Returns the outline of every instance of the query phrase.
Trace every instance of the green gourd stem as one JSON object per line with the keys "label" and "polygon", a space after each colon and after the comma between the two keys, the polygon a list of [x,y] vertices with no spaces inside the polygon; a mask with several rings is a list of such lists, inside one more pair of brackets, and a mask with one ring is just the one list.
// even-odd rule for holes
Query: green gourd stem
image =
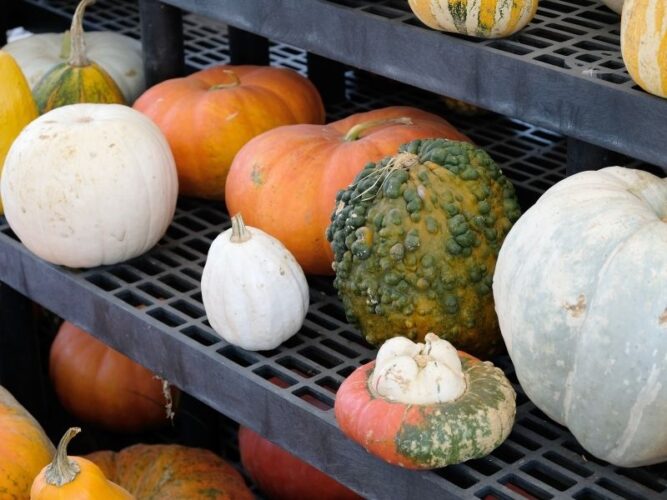
{"label": "green gourd stem", "polygon": [[70,460],[67,454],[67,447],[69,442],[82,430],[76,426],[68,429],[61,439],[57,448],[56,454],[51,464],[48,465],[45,471],[45,480],[47,484],[54,486],[60,487],[73,481],[80,471],[80,467],[77,463]]}
{"label": "green gourd stem", "polygon": [[95,2],[95,0],[81,0],[77,7],[73,17],[70,29],[71,45],[71,49],[69,61],[68,61],[71,66],[80,67],[91,65],[87,57],[86,50],[83,27],[82,25],[84,13],[86,8],[87,7]]}
{"label": "green gourd stem", "polygon": [[249,240],[251,237],[251,233],[247,230],[240,213],[239,213],[231,218],[232,226],[232,235],[229,241],[236,243],[242,243]]}
{"label": "green gourd stem", "polygon": [[413,121],[407,117],[399,117],[401,118],[387,119],[383,119],[373,120],[361,123],[354,126],[348,131],[344,137],[344,142],[351,142],[359,139],[362,133],[369,129],[384,125],[397,124],[412,125]]}
{"label": "green gourd stem", "polygon": [[212,86],[209,90],[216,90],[236,87],[240,85],[241,81],[237,74],[231,70],[223,70],[224,73],[232,78],[231,82],[224,83],[220,83]]}
{"label": "green gourd stem", "polygon": [[63,33],[61,45],[61,51],[59,55],[59,58],[65,61],[69,59],[71,52],[71,35],[69,29]]}

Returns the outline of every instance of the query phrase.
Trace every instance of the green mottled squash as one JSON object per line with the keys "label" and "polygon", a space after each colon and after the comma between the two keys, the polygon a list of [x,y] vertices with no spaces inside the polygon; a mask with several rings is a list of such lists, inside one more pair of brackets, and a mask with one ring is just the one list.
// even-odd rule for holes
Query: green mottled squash
{"label": "green mottled squash", "polygon": [[413,141],[402,146],[398,155],[366,166],[349,187],[338,194],[336,208],[326,235],[334,251],[335,284],[350,322],[359,326],[366,339],[373,344],[380,344],[390,337],[401,335],[421,342],[427,332],[434,332],[466,352],[485,358],[502,346],[491,291],[493,274],[500,245],[520,212],[513,186],[485,151],[468,143],[438,139]]}
{"label": "green mottled squash", "polygon": [[113,79],[102,67],[87,58],[82,23],[85,8],[96,0],[82,0],[78,5],[72,20],[70,32],[71,40],[71,50],[69,60],[56,65],[43,76],[33,89],[33,95],[41,114],[61,106],[78,103],[110,103],[125,104],[122,91]]}

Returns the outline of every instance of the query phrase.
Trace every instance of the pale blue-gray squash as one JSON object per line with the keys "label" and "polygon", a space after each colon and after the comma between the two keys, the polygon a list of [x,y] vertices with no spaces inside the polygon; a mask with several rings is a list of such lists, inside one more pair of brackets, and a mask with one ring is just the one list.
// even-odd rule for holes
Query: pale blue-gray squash
{"label": "pale blue-gray squash", "polygon": [[521,384],[529,398],[552,419],[568,427],[584,448],[593,455],[620,466],[638,466],[667,461],[667,181],[645,172],[618,167],[609,167],[596,172],[583,172],[560,182],[545,193],[512,228],[500,251],[494,276],[493,292],[501,331]]}

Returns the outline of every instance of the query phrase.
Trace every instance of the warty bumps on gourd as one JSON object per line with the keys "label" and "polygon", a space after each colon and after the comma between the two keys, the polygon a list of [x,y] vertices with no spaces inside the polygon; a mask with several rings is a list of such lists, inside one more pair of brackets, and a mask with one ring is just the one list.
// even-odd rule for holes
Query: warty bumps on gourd
{"label": "warty bumps on gourd", "polygon": [[502,344],[491,294],[492,278],[500,245],[520,211],[513,186],[484,150],[467,143],[438,139],[413,141],[401,147],[397,156],[368,164],[351,185],[337,195],[337,206],[326,234],[335,254],[336,285],[349,321],[359,326],[367,341],[378,345],[390,337],[401,335],[420,342],[431,331],[450,341],[459,349],[484,357],[498,351]]}

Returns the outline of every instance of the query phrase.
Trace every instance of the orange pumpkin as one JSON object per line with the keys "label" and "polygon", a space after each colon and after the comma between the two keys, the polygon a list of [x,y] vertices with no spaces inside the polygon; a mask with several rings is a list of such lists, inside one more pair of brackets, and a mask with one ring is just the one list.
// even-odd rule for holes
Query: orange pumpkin
{"label": "orange pumpkin", "polygon": [[441,117],[413,108],[405,107],[391,107],[357,114],[325,126],[299,125],[282,127],[265,133],[254,139],[241,149],[234,160],[228,177],[225,197],[229,213],[241,212],[247,225],[261,229],[280,240],[295,257],[307,274],[333,274],[332,267],[333,253],[324,235],[334,209],[336,193],[349,185],[366,164],[395,153],[399,146],[415,139],[439,137],[457,140],[469,140]]}
{"label": "orange pumpkin", "polygon": [[148,115],[161,129],[167,138],[175,158],[179,175],[180,194],[223,200],[227,173],[235,155],[244,144],[260,133],[282,125],[302,123],[324,123],[324,106],[317,91],[310,81],[293,71],[287,69],[255,66],[219,66],[200,71],[183,78],[167,80],[147,90],[134,104],[134,108]]}
{"label": "orange pumpkin", "polygon": [[243,466],[253,480],[268,497],[274,500],[357,500],[361,497],[322,472],[245,427],[240,427],[238,436],[239,440],[239,450]]}
{"label": "orange pumpkin", "polygon": [[[68,322],[63,322],[51,347],[49,370],[55,390],[62,404],[68,411],[82,420],[116,432],[137,432],[161,426],[168,422],[168,413],[171,401],[167,401],[163,388],[163,383],[150,371]],[[176,395],[175,388],[168,396]]]}
{"label": "orange pumpkin", "polygon": [[54,447],[38,423],[18,402],[7,390],[0,386],[0,499],[28,499],[32,482],[41,469],[51,461],[55,451]]}
{"label": "orange pumpkin", "polygon": [[126,489],[139,500],[158,499],[197,499],[201,498],[223,500],[252,500],[254,497],[241,476],[232,466],[210,451],[177,445],[147,445],[139,444],[124,449],[119,452],[106,451],[96,452],[86,456],[102,470],[106,478]]}

